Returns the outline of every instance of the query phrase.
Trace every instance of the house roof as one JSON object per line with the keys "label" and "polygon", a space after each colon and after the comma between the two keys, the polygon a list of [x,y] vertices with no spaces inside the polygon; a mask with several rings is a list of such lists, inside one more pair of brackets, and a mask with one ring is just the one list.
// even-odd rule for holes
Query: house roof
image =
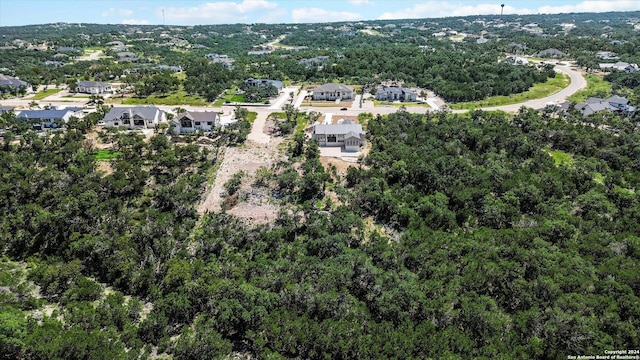
{"label": "house roof", "polygon": [[137,106],[133,107],[114,107],[105,115],[104,120],[106,121],[120,119],[121,115],[128,112],[132,116],[136,114],[143,118],[148,119],[154,119],[157,115],[162,110],[154,106]]}
{"label": "house roof", "polygon": [[281,89],[283,86],[283,82],[277,80],[265,79],[256,79],[250,78],[246,80],[245,79],[245,84],[262,85],[266,85],[268,84],[273,86],[277,88],[277,89]]}
{"label": "house roof", "polygon": [[180,119],[186,117],[194,121],[202,121],[206,122],[211,121],[217,122],[219,118],[219,114],[216,112],[202,112],[188,111],[185,113],[180,115]]}
{"label": "house roof", "polygon": [[77,84],[77,86],[82,87],[110,87],[110,84],[104,82],[86,81],[78,81]]}
{"label": "house roof", "polygon": [[323,85],[315,89],[314,88],[314,92],[333,92],[338,91],[349,92],[353,92],[353,89],[347,86],[342,84],[333,83],[329,83],[324,85]]}
{"label": "house roof", "polygon": [[347,135],[350,137],[359,137],[364,134],[361,124],[318,124],[313,127],[313,134],[338,135]]}
{"label": "house roof", "polygon": [[629,103],[629,100],[623,97],[622,97],[615,95],[607,99],[607,102],[612,103],[625,105]]}
{"label": "house roof", "polygon": [[0,75],[0,86],[11,86],[18,87],[23,86],[27,86],[30,85],[26,82],[17,78],[1,74]]}
{"label": "house roof", "polygon": [[25,110],[21,111],[17,114],[17,118],[34,119],[62,119],[70,113],[74,113],[74,111],[66,109],[61,110],[53,109],[45,109],[43,110]]}
{"label": "house roof", "polygon": [[553,48],[548,48],[550,49],[546,49],[539,52],[538,53],[537,55],[542,56],[563,56],[566,54],[565,53],[557,49]]}

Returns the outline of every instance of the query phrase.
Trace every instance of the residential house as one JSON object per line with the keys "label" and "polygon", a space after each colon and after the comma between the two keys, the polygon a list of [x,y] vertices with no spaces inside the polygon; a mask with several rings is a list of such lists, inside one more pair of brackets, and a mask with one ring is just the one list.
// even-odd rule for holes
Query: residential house
{"label": "residential house", "polygon": [[14,107],[8,106],[0,106],[0,115],[1,115],[6,112],[12,112],[14,111]]}
{"label": "residential house", "polygon": [[600,69],[605,70],[612,70],[623,71],[629,73],[633,73],[639,70],[639,68],[637,64],[631,64],[624,62],[618,62],[614,63],[603,63],[599,64]]}
{"label": "residential house", "polygon": [[598,98],[592,97],[588,98],[585,102],[576,104],[574,108],[580,112],[584,116],[588,116],[595,113],[603,111],[609,111],[622,114],[624,116],[632,116],[635,112],[635,107],[631,105],[626,98],[615,95],[607,99]]}
{"label": "residential house", "polygon": [[136,129],[153,128],[160,123],[166,121],[166,113],[160,109],[154,106],[137,106],[133,107],[114,107],[104,116],[105,127],[116,127],[123,126],[129,129]]}
{"label": "residential house", "polygon": [[411,89],[403,87],[397,86],[388,86],[382,85],[376,89],[376,100],[392,101],[396,101],[415,102],[417,99],[417,95],[415,91]]}
{"label": "residential house", "polygon": [[528,65],[529,61],[525,58],[517,56],[512,56],[514,55],[510,56],[507,56],[505,60],[505,62],[509,63],[513,65]]}
{"label": "residential house", "polygon": [[27,90],[30,86],[30,84],[25,81],[21,80],[17,78],[1,74],[0,75],[0,87],[8,87],[16,89],[20,89],[18,88],[23,87]]}
{"label": "residential house", "polygon": [[79,50],[73,47],[58,47],[56,51],[59,52],[79,52]]}
{"label": "residential house", "polygon": [[118,58],[118,62],[135,62],[139,60],[135,53],[124,51],[126,52],[118,52],[117,54]]}
{"label": "residential house", "polygon": [[174,119],[170,123],[173,134],[182,134],[200,131],[209,132],[220,126],[220,115],[216,112],[204,112],[186,111],[188,112],[181,113]]}
{"label": "residential house", "polygon": [[103,82],[87,81],[78,81],[74,92],[80,93],[93,94],[99,94],[112,93],[113,89],[111,85],[107,83]]}
{"label": "residential house", "polygon": [[182,67],[181,66],[177,66],[160,64],[152,67],[153,69],[164,70],[168,70],[175,73],[178,73],[182,71]]}
{"label": "residential house", "polygon": [[278,91],[281,91],[283,87],[283,83],[280,81],[268,79],[256,79],[250,78],[244,81],[245,86],[261,87],[265,87],[269,85],[271,85],[275,87]]}
{"label": "residential house", "polygon": [[566,54],[558,49],[551,48],[549,49],[543,50],[537,53],[535,56],[543,58],[561,58],[565,56],[566,56]]}
{"label": "residential house", "polygon": [[26,110],[19,111],[15,116],[19,119],[23,119],[32,124],[35,130],[41,130],[44,128],[55,128],[63,124],[68,122],[71,117],[81,117],[84,115],[81,108],[80,110],[75,108],[69,109],[60,109],[52,108],[50,109]]}
{"label": "residential house", "polygon": [[345,151],[351,152],[355,152],[359,151],[360,147],[364,145],[365,141],[365,134],[360,124],[348,123],[341,124],[317,124],[313,126],[311,138],[317,142],[320,147],[344,147]]}
{"label": "residential house", "polygon": [[210,53],[205,55],[205,58],[211,60],[210,63],[219,63],[223,65],[225,67],[229,69],[233,69],[233,65],[235,61],[235,59],[231,58],[227,55],[223,54]]}
{"label": "residential house", "polygon": [[303,65],[308,68],[310,68],[316,66],[321,66],[328,62],[330,58],[329,56],[317,56],[313,58],[306,58],[299,60],[299,63]]}
{"label": "residential house", "polygon": [[607,51],[600,51],[596,53],[596,57],[597,57],[604,60],[615,60],[619,58],[617,54],[615,52]]}
{"label": "residential house", "polygon": [[354,90],[351,88],[342,84],[329,83],[314,89],[312,97],[313,100],[325,100],[329,101],[342,100],[354,100]]}

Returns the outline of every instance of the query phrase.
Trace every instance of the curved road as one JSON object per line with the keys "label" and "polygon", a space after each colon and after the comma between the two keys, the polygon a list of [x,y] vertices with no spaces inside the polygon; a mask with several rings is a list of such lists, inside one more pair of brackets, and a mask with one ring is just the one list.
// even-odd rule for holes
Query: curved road
{"label": "curved road", "polygon": [[[553,68],[559,72],[569,75],[571,81],[570,85],[558,92],[546,97],[515,104],[491,107],[478,108],[482,110],[501,110],[507,112],[516,112],[523,106],[538,109],[544,108],[549,103],[559,103],[563,101],[568,97],[587,86],[587,83],[584,77],[570,66],[562,65],[557,65]],[[305,107],[301,110],[308,111],[331,112],[338,116],[342,115],[347,116],[356,116],[360,113],[365,112],[369,112],[382,115],[396,112],[399,108],[395,106],[381,106],[373,107],[373,102],[365,102],[363,108],[359,108],[358,104],[354,100],[354,104],[346,110],[339,110],[334,107]],[[81,106],[85,104],[88,99],[75,99],[68,101],[49,101],[46,99],[38,101],[41,106],[48,104],[62,106]],[[189,106],[181,106],[187,110],[204,111],[222,111],[225,113],[232,113],[234,106],[224,106],[220,108]],[[7,99],[1,101],[2,105],[14,106],[26,108],[31,100],[21,99]],[[263,120],[261,114],[265,113],[264,118],[272,112],[278,110],[271,107],[254,107],[250,109],[259,113],[260,120]],[[413,113],[424,113],[433,109],[420,106],[407,106],[407,111]],[[303,91],[300,96],[296,95],[293,103],[297,105],[300,104],[299,97],[303,96],[307,93]],[[175,106],[162,106],[157,106],[166,111],[175,108]],[[457,110],[453,112],[465,112],[469,110]],[[260,142],[264,142],[267,140],[263,138]],[[260,121],[257,123],[264,123]]]}
{"label": "curved road", "polygon": [[483,110],[502,110],[506,112],[517,112],[522,106],[537,109],[542,109],[550,103],[557,104],[566,100],[570,96],[587,86],[587,83],[584,77],[570,66],[563,66],[557,65],[553,68],[559,72],[569,75],[571,81],[570,85],[558,92],[544,98],[531,100],[521,103],[501,106],[480,108]]}

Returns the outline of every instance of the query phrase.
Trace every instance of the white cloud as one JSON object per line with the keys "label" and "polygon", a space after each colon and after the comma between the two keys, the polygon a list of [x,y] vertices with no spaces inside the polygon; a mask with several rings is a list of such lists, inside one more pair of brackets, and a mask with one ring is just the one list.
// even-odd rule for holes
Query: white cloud
{"label": "white cloud", "polygon": [[277,10],[270,11],[263,14],[258,17],[255,22],[258,23],[284,23],[288,15],[288,11],[284,9],[275,9]]}
{"label": "white cloud", "polygon": [[[426,18],[434,18],[454,16],[483,15],[495,15],[500,14],[501,10],[500,3],[483,3],[463,5],[446,1],[426,1],[411,7],[383,13],[377,18],[382,20],[397,19]],[[504,14],[521,14],[554,13],[587,12],[626,11],[640,10],[640,1],[634,0],[587,0],[574,5],[552,6],[543,6],[536,8],[521,8],[505,4],[503,11]]]}
{"label": "white cloud", "polygon": [[544,13],[559,13],[582,12],[599,12],[622,11],[633,11],[640,10],[640,2],[636,0],[613,0],[609,1],[601,0],[595,0],[593,1],[584,1],[575,5],[553,6],[543,6],[539,8],[537,12]]}
{"label": "white cloud", "polygon": [[143,19],[126,19],[122,21],[122,24],[131,25],[148,25],[150,24],[149,20]]}
{"label": "white cloud", "polygon": [[[174,7],[164,8],[165,17],[167,22],[182,23],[206,20],[209,23],[238,23],[250,20],[250,15],[259,15],[266,11],[274,11],[279,7],[276,3],[265,0],[243,0],[242,2],[222,1],[205,3],[199,6],[189,7]],[[159,8],[156,13],[160,18],[163,9]]]}
{"label": "white cloud", "polygon": [[363,5],[371,3],[368,1],[370,0],[347,0],[347,2],[353,5]]}
{"label": "white cloud", "polygon": [[103,17],[109,17],[118,16],[129,17],[133,15],[133,11],[129,9],[122,9],[110,8],[106,11],[103,11],[102,14]]}
{"label": "white cloud", "polygon": [[363,19],[361,15],[357,13],[342,11],[334,11],[317,8],[301,8],[292,10],[292,18],[295,23],[306,23],[329,22],[350,21],[359,20]]}

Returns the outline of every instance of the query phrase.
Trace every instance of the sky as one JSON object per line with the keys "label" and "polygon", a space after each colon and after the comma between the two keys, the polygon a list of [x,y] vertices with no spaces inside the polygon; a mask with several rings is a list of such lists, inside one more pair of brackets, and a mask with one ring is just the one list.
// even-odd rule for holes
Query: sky
{"label": "sky", "polygon": [[54,23],[58,22],[77,23],[176,25],[199,25],[241,23],[307,23],[370,20],[433,18],[456,16],[499,14],[504,3],[504,14],[539,14],[581,12],[630,11],[640,10],[640,0],[444,0],[440,1],[390,0],[327,0],[321,1],[281,0],[80,0],[0,0],[0,26],[11,26]]}

